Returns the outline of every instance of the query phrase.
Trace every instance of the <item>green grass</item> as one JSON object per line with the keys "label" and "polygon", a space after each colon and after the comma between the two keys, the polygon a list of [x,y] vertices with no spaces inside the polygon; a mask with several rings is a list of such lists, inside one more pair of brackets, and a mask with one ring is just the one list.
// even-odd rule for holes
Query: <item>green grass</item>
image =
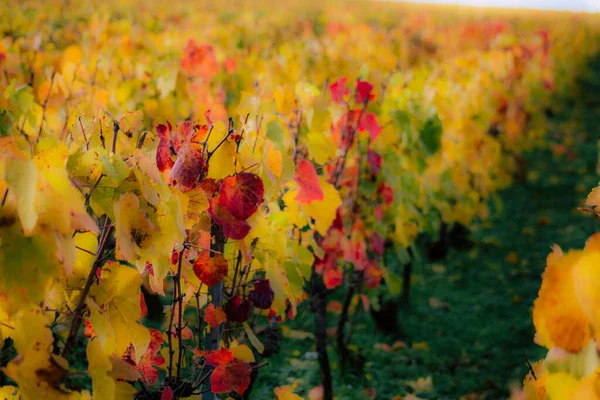
{"label": "green grass", "polygon": [[[579,86],[570,100],[564,100],[559,113],[553,118],[547,148],[536,150],[527,155],[529,167],[527,180],[499,193],[502,205],[488,221],[471,229],[472,249],[467,251],[451,250],[442,262],[423,262],[415,267],[410,307],[400,312],[401,327],[395,334],[387,336],[377,331],[369,315],[363,311],[357,316],[352,341],[366,361],[363,372],[353,374],[340,372],[334,346],[329,348],[334,374],[334,391],[339,399],[369,399],[363,388],[375,388],[378,399],[390,399],[397,395],[415,394],[423,399],[458,399],[473,393],[486,399],[508,398],[511,383],[520,383],[528,369],[526,360],[535,361],[545,356],[545,350],[533,343],[534,331],[531,316],[532,305],[538,291],[546,257],[552,245],[558,243],[563,249],[581,248],[589,235],[597,231],[600,226],[595,219],[578,210],[590,190],[598,184],[596,166],[598,158],[596,141],[600,132],[600,101],[593,93],[600,93],[600,58],[592,64],[591,73],[581,78]],[[310,388],[319,385],[319,370],[311,340],[284,339],[279,354],[269,359],[270,366],[261,369],[250,398],[273,398],[272,388],[285,384],[298,383],[296,393],[305,396]],[[563,126],[576,126],[575,138],[566,155],[555,157],[550,150],[551,143],[562,143],[564,136]],[[298,317],[290,324],[295,330],[311,331],[315,328],[312,315],[306,304],[300,307]],[[412,390],[411,381],[432,376],[432,390]],[[390,351],[378,350],[376,344],[384,343],[390,345],[397,341],[404,341],[408,347]],[[429,303],[432,298],[447,303],[447,307],[432,308]],[[338,316],[330,314],[329,327],[335,326]]]}

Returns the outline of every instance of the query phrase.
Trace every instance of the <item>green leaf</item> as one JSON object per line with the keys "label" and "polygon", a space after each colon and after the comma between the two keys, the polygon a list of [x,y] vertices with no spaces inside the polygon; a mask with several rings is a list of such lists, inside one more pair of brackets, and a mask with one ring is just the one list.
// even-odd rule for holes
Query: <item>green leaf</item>
{"label": "green leaf", "polygon": [[387,269],[385,269],[384,277],[386,284],[389,289],[389,291],[392,295],[397,296],[401,294],[402,290],[402,278],[401,278]]}
{"label": "green leaf", "polygon": [[0,137],[5,136],[10,136],[13,122],[13,115],[8,110],[1,108],[0,109]]}
{"label": "green leaf", "polygon": [[284,146],[284,131],[279,122],[275,121],[270,121],[267,126],[267,136],[271,142],[275,145],[276,149],[281,150]]}
{"label": "green leaf", "polygon": [[100,156],[99,157],[102,163],[103,172],[105,175],[113,180],[115,185],[119,184],[123,181],[129,176],[130,170],[126,163],[116,154],[108,155],[104,149],[99,149]]}
{"label": "green leaf", "polygon": [[16,88],[12,81],[11,84],[6,90],[5,95],[8,99],[12,107],[21,114],[25,114],[29,113],[32,109],[34,104],[34,97],[33,92],[31,87],[27,85],[22,85],[17,87]]}
{"label": "green leaf", "polygon": [[411,126],[411,118],[409,112],[408,112],[404,110],[395,110],[392,114],[392,119],[395,124],[402,130],[409,130]]}
{"label": "green leaf", "polygon": [[424,149],[427,155],[431,155],[435,153],[439,150],[441,143],[441,137],[443,130],[442,123],[437,114],[429,118],[426,122],[420,133],[421,140]]}

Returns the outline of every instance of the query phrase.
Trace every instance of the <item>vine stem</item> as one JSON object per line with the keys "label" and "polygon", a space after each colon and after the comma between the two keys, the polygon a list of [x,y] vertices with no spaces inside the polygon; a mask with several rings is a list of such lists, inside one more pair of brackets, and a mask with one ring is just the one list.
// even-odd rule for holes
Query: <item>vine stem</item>
{"label": "vine stem", "polygon": [[[313,264],[310,280],[310,297],[312,310],[316,316],[315,333],[318,357],[321,373],[321,380],[324,391],[323,396],[324,400],[333,400],[333,389],[331,367],[327,349],[327,313],[326,309],[327,305],[328,290],[324,283],[323,278],[316,270],[315,264]],[[340,181],[345,168],[348,154],[353,143],[361,121],[369,103],[369,99],[366,99],[359,113],[355,126],[351,127],[347,135],[342,135],[342,141],[346,139],[346,144],[341,156],[337,159],[331,181],[336,189],[340,189]],[[315,233],[315,240],[318,244],[322,239],[318,233]],[[346,132],[347,125],[342,128],[342,133]],[[343,328],[342,330],[342,343],[343,341]],[[344,326],[346,321],[342,321]]]}
{"label": "vine stem", "polygon": [[[182,249],[179,253],[177,274],[172,276],[173,282],[173,295],[171,305],[171,310],[167,332],[169,352],[168,377],[168,381],[170,382],[173,375],[173,360],[174,354],[172,337],[173,335],[173,328],[176,310],[179,298],[179,288],[181,268],[184,250],[186,246],[182,246]],[[178,342],[181,347],[181,333],[179,329],[181,328],[181,319],[180,312],[178,312],[178,328],[176,328],[178,333]],[[178,348],[178,365],[177,378],[179,381],[180,370],[179,352],[182,350]]]}
{"label": "vine stem", "polygon": [[316,272],[315,266],[313,265],[310,281],[310,286],[311,307],[316,316],[316,332],[315,332],[317,352],[321,373],[321,381],[323,388],[323,400],[333,400],[333,390],[331,368],[330,362],[327,350],[327,313],[326,309],[327,303],[327,289],[324,284],[322,276]]}
{"label": "vine stem", "polygon": [[338,352],[340,355],[342,367],[343,369],[345,367],[348,356],[348,349],[345,334],[345,328],[348,318],[351,301],[357,289],[357,284],[354,272],[352,272],[348,284],[343,303],[342,311],[337,325],[336,336],[336,341]]}
{"label": "vine stem", "polygon": [[81,324],[83,314],[85,310],[86,299],[90,291],[92,284],[96,281],[97,273],[102,264],[102,258],[107,247],[114,228],[109,218],[108,217],[98,242],[99,243],[93,264],[84,287],[82,291],[78,302],[73,314],[73,318],[65,344],[61,356],[66,357],[70,354],[74,347]]}
{"label": "vine stem", "polygon": [[183,319],[183,297],[181,287],[181,276],[183,253],[186,247],[184,245],[179,255],[178,264],[178,268],[176,278],[176,286],[178,309],[177,324],[178,346],[177,374],[177,381],[180,382],[180,374],[184,350],[184,347],[182,341]]}
{"label": "vine stem", "polygon": [[[222,227],[214,222],[211,228],[211,236],[212,240],[210,249],[215,251],[211,253],[211,259],[216,254],[223,253],[224,249],[225,239]],[[216,350],[219,345],[222,333],[222,327],[220,326],[211,329],[205,337],[205,350],[209,351]],[[211,302],[216,307],[221,306],[223,301],[223,283],[222,281],[217,284],[210,287],[209,292]],[[209,391],[202,395],[202,400],[216,400],[216,394]]]}

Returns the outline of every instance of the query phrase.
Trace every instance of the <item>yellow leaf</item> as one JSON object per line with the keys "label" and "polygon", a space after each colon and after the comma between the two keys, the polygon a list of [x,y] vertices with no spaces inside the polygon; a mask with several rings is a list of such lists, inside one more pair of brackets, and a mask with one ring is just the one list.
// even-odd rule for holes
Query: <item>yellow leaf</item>
{"label": "yellow leaf", "polygon": [[[590,321],[579,303],[574,282],[573,267],[577,265],[582,255],[583,251],[570,251],[564,254],[558,247],[547,257],[546,266],[538,296],[534,303],[533,314],[533,320],[536,331],[536,342],[550,349],[557,346],[572,353],[578,353],[587,345],[591,337],[590,328]],[[578,271],[580,276],[588,275],[586,264],[582,264]],[[586,284],[580,283],[586,289],[590,288]]]}
{"label": "yellow leaf", "polygon": [[285,325],[282,325],[281,329],[282,331],[282,335],[287,338],[292,339],[302,340],[307,339],[313,340],[315,335],[310,332],[301,331],[297,330],[294,330]]}
{"label": "yellow leaf", "polygon": [[67,62],[72,62],[70,63],[78,64],[81,62],[82,58],[82,52],[80,48],[75,45],[71,45],[66,48],[65,49],[63,55],[63,60]]}
{"label": "yellow leaf", "polygon": [[26,235],[32,235],[38,220],[38,215],[35,202],[37,193],[36,189],[38,174],[36,167],[32,160],[26,159],[10,158],[6,160],[5,171],[5,178],[7,182],[9,192],[16,196],[17,206],[17,210],[23,230]]}
{"label": "yellow leaf", "polygon": [[593,189],[592,190],[587,197],[585,204],[588,206],[592,206],[596,207],[600,205],[600,187],[597,187]]}
{"label": "yellow leaf", "polygon": [[33,400],[43,398],[66,399],[67,395],[59,391],[59,385],[66,376],[68,367],[65,360],[60,357],[52,355],[52,346],[54,341],[50,325],[52,318],[46,315],[41,309],[36,307],[20,312],[17,318],[12,336],[18,356],[12,360],[6,368],[5,373],[17,383],[24,398]]}
{"label": "yellow leaf", "polygon": [[323,165],[330,161],[335,157],[336,153],[336,148],[333,142],[330,137],[322,133],[312,132],[307,133],[307,146],[310,156],[319,164]]}
{"label": "yellow leaf", "polygon": [[116,384],[115,380],[107,374],[112,370],[112,365],[108,357],[103,351],[101,347],[100,340],[95,339],[88,341],[86,353],[88,364],[88,372],[92,381],[92,391],[94,395],[94,399],[114,399]]}
{"label": "yellow leaf", "polygon": [[586,249],[573,268],[572,273],[574,288],[574,292],[581,308],[591,322],[597,333],[600,326],[600,281],[598,278],[598,267],[600,264],[600,251],[587,251]]}
{"label": "yellow leaf", "polygon": [[415,381],[410,381],[406,383],[409,386],[416,392],[428,392],[432,390],[433,388],[432,376],[428,376],[424,378],[423,377],[419,378]]}
{"label": "yellow leaf", "polygon": [[0,387],[0,398],[4,400],[21,400],[22,398],[19,388],[14,386],[2,386],[4,387]]}
{"label": "yellow leaf", "polygon": [[244,330],[250,341],[257,351],[261,354],[264,352],[264,346],[256,336],[246,321],[245,323],[244,321],[243,326]]}
{"label": "yellow leaf", "polygon": [[142,357],[150,342],[150,332],[137,321],[141,318],[140,299],[140,287],[142,279],[137,270],[114,262],[107,262],[103,268],[99,284],[92,287],[88,303],[91,313],[90,320],[103,350],[107,355],[116,354],[120,355],[125,353],[131,343],[135,348],[136,362]]}
{"label": "yellow leaf", "polygon": [[342,203],[340,195],[333,185],[328,182],[323,176],[319,178],[324,195],[323,200],[317,201],[313,201],[308,204],[303,204],[302,208],[309,216],[315,220],[315,228],[323,237],[335,219],[337,210]]}
{"label": "yellow leaf", "polygon": [[547,377],[546,386],[546,393],[549,399],[556,400],[572,400],[572,395],[576,390],[578,385],[578,381],[575,377],[563,372],[549,374]]}
{"label": "yellow leaf", "polygon": [[276,397],[277,400],[303,400],[303,398],[293,392],[293,388],[290,386],[285,385],[287,386],[281,386],[274,389],[274,393]]}
{"label": "yellow leaf", "polygon": [[159,230],[150,220],[146,212],[140,209],[140,203],[138,197],[132,193],[126,193],[121,196],[114,206],[115,224],[116,228],[115,235],[117,242],[117,256],[131,263],[135,263],[137,254],[141,248],[147,248],[151,246],[153,237]]}
{"label": "yellow leaf", "polygon": [[235,340],[230,343],[229,349],[233,352],[235,358],[237,358],[248,363],[255,362],[255,358],[251,349],[247,345],[243,344],[239,344]]}

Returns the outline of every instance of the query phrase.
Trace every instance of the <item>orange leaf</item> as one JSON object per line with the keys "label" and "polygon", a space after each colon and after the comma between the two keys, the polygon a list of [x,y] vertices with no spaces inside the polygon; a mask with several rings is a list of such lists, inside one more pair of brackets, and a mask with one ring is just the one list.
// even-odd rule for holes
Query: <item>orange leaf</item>
{"label": "orange leaf", "polygon": [[181,62],[181,66],[184,71],[190,75],[194,76],[203,77],[206,79],[210,79],[218,73],[219,69],[219,65],[215,57],[212,46],[207,44],[199,45],[193,40],[189,39],[185,48]]}
{"label": "orange leaf", "polygon": [[193,267],[195,275],[205,284],[210,287],[218,283],[227,276],[228,270],[228,261],[220,254],[216,254],[211,258],[208,250],[202,250],[198,255],[194,263]]}
{"label": "orange leaf", "polygon": [[219,325],[227,320],[225,312],[223,311],[221,307],[215,307],[212,303],[206,308],[204,316],[204,320],[211,328],[215,328],[219,326]]}
{"label": "orange leaf", "polygon": [[208,356],[206,360],[206,364],[215,366],[222,365],[226,365],[233,361],[234,357],[233,352],[226,348],[222,348],[217,350],[213,350]]}
{"label": "orange leaf", "polygon": [[297,194],[295,200],[303,204],[308,204],[314,201],[320,201],[324,199],[324,194],[316,171],[312,163],[307,160],[301,160],[298,164],[294,179],[298,186]]}
{"label": "orange leaf", "polygon": [[85,326],[84,331],[84,335],[89,339],[95,338],[96,334],[92,325],[90,321],[89,320],[85,320],[84,322]]}
{"label": "orange leaf", "polygon": [[233,390],[240,394],[243,394],[249,385],[250,381],[251,368],[249,364],[238,359],[234,359],[230,364],[218,364],[211,374],[211,391],[214,393],[228,393]]}

